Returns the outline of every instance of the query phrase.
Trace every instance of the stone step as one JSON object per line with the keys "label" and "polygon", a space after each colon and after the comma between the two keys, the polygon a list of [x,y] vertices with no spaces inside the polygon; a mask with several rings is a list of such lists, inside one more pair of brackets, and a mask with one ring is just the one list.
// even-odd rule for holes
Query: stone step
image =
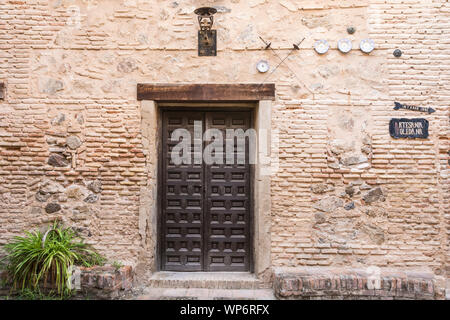
{"label": "stone step", "polygon": [[272,289],[217,289],[195,288],[147,288],[139,295],[132,299],[141,300],[276,300]]}
{"label": "stone step", "polygon": [[[446,300],[450,300],[450,279],[447,279],[446,282]],[[447,274],[449,274],[448,272]]]}
{"label": "stone step", "polygon": [[215,289],[259,289],[268,288],[268,285],[260,281],[254,274],[242,272],[228,272],[226,273],[216,272],[156,272],[150,279],[148,286],[151,288],[178,288],[183,289],[192,288]]}

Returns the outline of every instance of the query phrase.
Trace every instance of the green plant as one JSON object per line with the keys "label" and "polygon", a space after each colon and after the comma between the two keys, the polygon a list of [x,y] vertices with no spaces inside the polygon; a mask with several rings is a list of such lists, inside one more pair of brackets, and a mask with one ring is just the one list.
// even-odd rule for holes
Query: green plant
{"label": "green plant", "polygon": [[8,283],[7,279],[0,279],[0,288],[5,287]]}
{"label": "green plant", "polygon": [[24,289],[17,295],[10,297],[8,297],[8,299],[13,300],[59,300],[66,299],[70,298],[70,292],[63,295],[60,295],[52,291],[49,292],[44,294],[38,290],[26,289]]}
{"label": "green plant", "polygon": [[112,265],[115,269],[116,271],[123,267],[123,264],[119,261],[113,261]]}
{"label": "green plant", "polygon": [[71,228],[63,228],[56,221],[51,228],[43,235],[40,231],[26,232],[26,236],[16,236],[13,241],[5,245],[4,247],[7,254],[5,258],[7,262],[6,269],[11,277],[13,282],[13,288],[17,288],[23,292],[39,292],[39,286],[42,285],[45,287],[50,284],[54,288],[56,288],[58,294],[63,295],[69,294],[71,290],[69,283],[71,275],[70,267],[75,265],[80,266],[90,267],[94,265],[102,265],[105,260],[80,238],[76,234]]}

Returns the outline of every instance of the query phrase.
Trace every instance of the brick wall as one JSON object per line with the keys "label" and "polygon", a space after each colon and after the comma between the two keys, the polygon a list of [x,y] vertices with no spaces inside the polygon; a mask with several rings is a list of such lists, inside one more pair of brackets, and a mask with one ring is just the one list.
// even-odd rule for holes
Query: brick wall
{"label": "brick wall", "polygon": [[[449,143],[448,102],[450,98],[450,44],[448,40],[450,5],[446,0],[380,1],[301,1],[289,0],[213,1],[219,11],[214,22],[218,33],[218,57],[197,57],[197,23],[193,11],[200,4],[185,0],[165,3],[159,1],[3,0],[0,4],[0,80],[6,83],[6,96],[0,105],[0,244],[26,229],[44,226],[57,218],[75,227],[109,259],[135,265],[139,262],[142,243],[139,232],[139,189],[152,181],[145,168],[150,156],[143,153],[140,106],[136,98],[136,84],[140,82],[187,82],[208,83],[263,82],[268,75],[256,72],[255,63],[264,58],[274,68],[280,61],[271,50],[264,51],[259,35],[271,42],[277,54],[284,58],[295,43],[306,37],[299,51],[295,51],[266,81],[276,83],[277,98],[274,104],[272,128],[280,131],[280,170],[272,178],[272,265],[282,267],[317,266],[341,266],[361,268],[373,265],[422,270],[443,276],[450,263],[449,246]],[[403,117],[424,117],[430,121],[430,138],[425,140],[393,140],[388,133],[389,119]],[[394,101],[437,109],[432,115],[392,110]],[[337,39],[352,38],[354,50],[344,56],[335,49]],[[374,39],[377,49],[368,56],[358,50],[359,41],[367,37]],[[325,56],[318,56],[312,48],[317,39],[327,39],[332,46]],[[396,58],[391,54],[396,47],[403,51],[403,57]],[[351,25],[357,29],[355,34],[349,36],[345,30]]]}

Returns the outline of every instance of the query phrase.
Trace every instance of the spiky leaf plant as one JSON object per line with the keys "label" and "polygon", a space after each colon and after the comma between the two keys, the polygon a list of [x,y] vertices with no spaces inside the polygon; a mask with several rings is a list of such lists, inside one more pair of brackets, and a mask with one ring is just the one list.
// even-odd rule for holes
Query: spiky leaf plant
{"label": "spiky leaf plant", "polygon": [[7,268],[8,272],[12,278],[13,283],[13,287],[22,291],[27,290],[39,291],[40,286],[50,284],[51,287],[56,288],[58,294],[69,294],[71,290],[69,280],[71,275],[70,268],[75,265],[80,266],[90,267],[94,265],[102,265],[105,260],[87,244],[70,228],[64,228],[55,222],[51,228],[44,235],[40,231],[28,232],[23,237],[19,236],[15,237],[13,241],[5,245]]}

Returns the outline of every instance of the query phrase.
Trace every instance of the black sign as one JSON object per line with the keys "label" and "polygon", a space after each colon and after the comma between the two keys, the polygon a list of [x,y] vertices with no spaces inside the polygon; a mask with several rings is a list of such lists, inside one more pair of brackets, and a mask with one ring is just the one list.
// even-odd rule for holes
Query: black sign
{"label": "black sign", "polygon": [[419,106],[406,105],[396,102],[394,102],[395,104],[394,110],[404,109],[416,111],[429,113],[430,114],[436,111],[432,108],[418,107]]}
{"label": "black sign", "polygon": [[217,54],[217,34],[216,30],[199,30],[198,33],[198,56],[216,56]]}
{"label": "black sign", "polygon": [[427,138],[429,134],[428,131],[429,124],[428,120],[422,118],[410,119],[403,118],[399,119],[391,119],[389,126],[390,135],[394,138],[419,138],[423,139]]}

